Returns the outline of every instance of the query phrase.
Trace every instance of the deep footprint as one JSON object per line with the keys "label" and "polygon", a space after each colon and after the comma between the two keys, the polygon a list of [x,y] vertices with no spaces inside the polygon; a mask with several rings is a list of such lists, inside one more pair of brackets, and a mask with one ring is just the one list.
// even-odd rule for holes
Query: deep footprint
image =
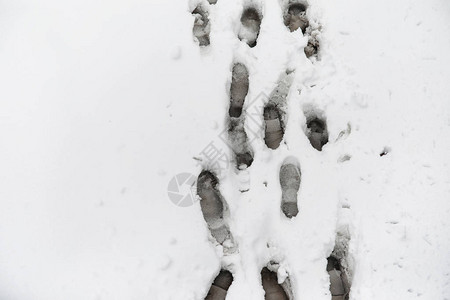
{"label": "deep footprint", "polygon": [[286,71],[282,77],[275,88],[270,95],[269,100],[264,109],[265,133],[264,141],[267,146],[272,149],[277,149],[283,139],[284,133],[284,127],[283,118],[284,112],[286,108],[286,100],[291,84],[293,76],[293,72]]}
{"label": "deep footprint", "polygon": [[231,234],[229,228],[224,219],[225,204],[221,195],[218,189],[218,179],[212,172],[205,170],[199,174],[197,182],[197,193],[200,198],[200,205],[205,220],[212,235],[218,243],[223,244],[226,240],[231,239]]}
{"label": "deep footprint", "polygon": [[195,8],[195,9],[192,13],[192,15],[196,17],[195,18],[193,29],[193,34],[195,38],[201,47],[208,46],[210,43],[210,24],[207,11],[205,11],[200,5]]}
{"label": "deep footprint", "polygon": [[265,296],[264,299],[269,300],[288,300],[288,297],[282,286],[278,283],[277,273],[271,271],[267,268],[266,267],[262,269],[261,273],[262,285],[265,292]]}
{"label": "deep footprint", "polygon": [[232,275],[229,271],[225,270],[221,270],[217,277],[215,279],[205,299],[206,300],[225,300],[227,293],[228,290],[231,285],[233,280],[233,276]]}
{"label": "deep footprint", "polygon": [[298,212],[298,192],[300,187],[301,177],[301,172],[297,162],[294,158],[288,158],[281,167],[279,176],[280,178],[280,184],[282,191],[281,209],[287,218],[291,218],[297,216]]}
{"label": "deep footprint", "polygon": [[241,117],[240,119],[234,118],[230,118],[229,129],[228,131],[229,141],[235,155],[236,163],[236,168],[241,169],[248,167],[250,167],[253,162],[253,157],[252,152],[248,144],[247,140],[248,138],[244,128],[244,121]]}
{"label": "deep footprint", "polygon": [[249,73],[247,69],[244,65],[240,63],[236,63],[233,67],[232,74],[232,78],[230,92],[230,101],[229,116],[237,118],[241,116],[244,102],[248,92],[249,88]]}
{"label": "deep footprint", "polygon": [[284,131],[282,127],[281,120],[281,114],[279,109],[274,105],[267,105],[264,109],[265,131],[265,135],[264,139],[266,144],[268,148],[273,149],[277,149],[282,141],[284,135]]}
{"label": "deep footprint", "polygon": [[311,144],[316,150],[321,151],[324,145],[328,143],[328,133],[326,124],[325,120],[318,117],[319,116],[312,115],[307,118],[307,130],[306,134]]}
{"label": "deep footprint", "polygon": [[230,89],[229,125],[228,134],[229,143],[235,155],[236,167],[239,169],[250,167],[253,161],[253,156],[250,147],[247,142],[248,138],[244,128],[245,118],[242,113],[243,111],[243,107],[249,88],[249,72],[245,65],[241,63],[237,63],[233,66],[232,73],[232,77]]}
{"label": "deep footprint", "polygon": [[307,9],[306,5],[305,5],[301,3],[292,3],[288,8],[285,14],[284,15],[284,23],[286,26],[291,32],[295,31],[299,28],[301,28],[303,34],[304,33],[305,33],[307,26],[308,28],[309,22],[306,16],[306,9]]}
{"label": "deep footprint", "polygon": [[245,42],[251,47],[256,46],[261,24],[261,16],[257,10],[252,7],[248,7],[250,8],[245,9],[241,17],[241,28],[239,32],[238,36],[240,40]]}
{"label": "deep footprint", "polygon": [[340,262],[337,258],[332,255],[327,260],[327,271],[330,277],[330,292],[332,295],[332,300],[349,300],[349,294],[350,288],[347,276],[343,270]]}

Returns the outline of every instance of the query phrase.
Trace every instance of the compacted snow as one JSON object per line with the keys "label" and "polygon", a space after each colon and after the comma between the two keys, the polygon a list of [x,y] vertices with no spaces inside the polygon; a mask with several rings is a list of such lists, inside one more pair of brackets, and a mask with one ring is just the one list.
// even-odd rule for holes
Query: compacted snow
{"label": "compacted snow", "polygon": [[[389,299],[450,300],[450,3],[444,0],[418,1],[233,0],[69,1],[16,1],[0,3],[0,179],[0,299],[204,299],[219,272],[233,278],[226,299],[264,299],[262,275],[273,270],[290,299],[331,299],[330,282],[342,280],[352,300]],[[200,196],[217,200],[210,205],[200,205]],[[211,175],[196,185],[200,172]]]}

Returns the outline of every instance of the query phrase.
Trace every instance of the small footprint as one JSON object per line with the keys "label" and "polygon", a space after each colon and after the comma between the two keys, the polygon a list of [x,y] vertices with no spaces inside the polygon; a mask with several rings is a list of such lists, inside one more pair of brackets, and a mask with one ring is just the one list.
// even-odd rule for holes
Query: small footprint
{"label": "small footprint", "polygon": [[195,38],[201,47],[208,46],[210,43],[210,22],[208,16],[208,12],[200,5],[199,5],[193,10],[192,14],[195,18],[193,29],[193,34]]}
{"label": "small footprint", "polygon": [[240,20],[241,22],[241,27],[238,36],[240,40],[246,42],[251,48],[256,46],[261,24],[261,16],[259,12],[253,7],[249,7],[244,10]]}
{"label": "small footprint", "polygon": [[219,244],[223,244],[226,240],[233,240],[228,226],[224,219],[224,212],[228,210],[218,189],[218,179],[212,172],[205,170],[199,174],[197,182],[197,193],[200,198],[200,204],[203,215],[212,235]]}
{"label": "small footprint", "polygon": [[206,300],[225,300],[228,290],[231,285],[233,281],[233,276],[230,271],[225,270],[221,270],[217,277],[215,279],[205,299]]}
{"label": "small footprint", "polygon": [[329,138],[328,133],[326,122],[324,115],[324,113],[319,111],[311,105],[306,105],[304,108],[304,114],[306,118],[306,128],[305,133],[314,149],[322,151],[323,146],[328,143]]}
{"label": "small footprint", "polygon": [[308,134],[307,134],[311,144],[316,150],[321,151],[323,147],[327,142],[328,144],[328,134],[325,122],[317,117],[315,117],[307,122]]}
{"label": "small footprint", "polygon": [[301,177],[301,173],[300,168],[297,161],[292,157],[288,157],[285,161],[281,167],[279,176],[280,178],[280,184],[282,191],[281,209],[287,218],[291,218],[297,216],[298,212],[298,192],[300,187]]}

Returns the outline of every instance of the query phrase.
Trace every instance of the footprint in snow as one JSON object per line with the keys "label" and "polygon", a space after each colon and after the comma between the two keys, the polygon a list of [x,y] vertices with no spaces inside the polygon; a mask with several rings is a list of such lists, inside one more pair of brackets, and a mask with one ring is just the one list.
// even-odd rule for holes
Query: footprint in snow
{"label": "footprint in snow", "polygon": [[225,300],[226,298],[227,292],[233,281],[233,276],[229,271],[225,270],[221,270],[217,277],[215,279],[205,299],[206,300]]}
{"label": "footprint in snow", "polygon": [[294,3],[290,5],[289,6],[284,15],[284,23],[286,26],[291,32],[295,31],[299,28],[301,29],[302,33],[305,33],[307,26],[308,28],[309,22],[306,15],[306,9],[307,9],[306,5],[305,5],[301,3]]}
{"label": "footprint in snow", "polygon": [[218,189],[218,179],[212,172],[205,170],[199,174],[197,182],[197,193],[200,198],[200,205],[203,216],[213,237],[219,244],[223,244],[226,240],[233,240],[227,223],[224,218],[224,214],[227,210],[226,204]]}
{"label": "footprint in snow", "polygon": [[261,24],[261,15],[254,7],[250,7],[245,9],[241,17],[241,27],[238,36],[240,40],[246,42],[251,48],[256,46]]}
{"label": "footprint in snow", "polygon": [[298,192],[300,187],[301,177],[301,173],[299,165],[295,158],[291,157],[286,159],[280,169],[279,179],[282,192],[281,209],[287,218],[291,218],[297,216],[298,212]]}
{"label": "footprint in snow", "polygon": [[200,5],[193,10],[192,14],[195,18],[193,29],[193,34],[195,38],[201,47],[208,46],[210,43],[210,22],[208,16],[208,12]]}
{"label": "footprint in snow", "polygon": [[281,113],[277,106],[272,104],[268,104],[264,109],[265,133],[264,141],[268,148],[273,149],[277,149],[282,141],[284,133],[281,122]]}
{"label": "footprint in snow", "polygon": [[232,78],[230,92],[230,101],[229,116],[237,118],[241,116],[242,111],[245,99],[248,93],[249,87],[249,73],[247,69],[244,65],[240,63],[236,63],[233,67],[232,72]]}
{"label": "footprint in snow", "polygon": [[284,133],[284,126],[283,117],[285,113],[286,107],[286,99],[288,95],[292,81],[294,73],[290,71],[286,71],[286,72],[282,74],[281,78],[274,89],[269,96],[269,100],[265,107],[263,112],[265,124],[265,135],[264,139],[267,146],[272,149],[277,149],[283,139]]}
{"label": "footprint in snow", "polygon": [[278,282],[277,274],[275,272],[271,271],[266,267],[262,269],[261,274],[262,285],[265,292],[265,299],[268,300],[288,300],[288,296],[283,288]]}
{"label": "footprint in snow", "polygon": [[325,120],[318,118],[320,117],[314,116],[316,117],[312,117],[307,120],[307,136],[311,144],[316,150],[321,151],[322,151],[323,146],[327,143],[328,143],[328,133]]}
{"label": "footprint in snow", "polygon": [[327,260],[327,271],[329,275],[330,279],[330,292],[332,296],[332,300],[349,300],[349,295],[350,289],[348,279],[345,273],[342,268],[340,261],[334,256],[330,256]]}
{"label": "footprint in snow", "polygon": [[233,66],[232,73],[232,77],[230,89],[229,125],[228,132],[228,137],[229,143],[235,155],[236,163],[236,167],[239,169],[250,167],[253,161],[253,157],[252,152],[248,143],[248,137],[245,131],[244,125],[245,119],[242,114],[244,102],[249,90],[249,72],[245,65],[241,63],[237,63]]}

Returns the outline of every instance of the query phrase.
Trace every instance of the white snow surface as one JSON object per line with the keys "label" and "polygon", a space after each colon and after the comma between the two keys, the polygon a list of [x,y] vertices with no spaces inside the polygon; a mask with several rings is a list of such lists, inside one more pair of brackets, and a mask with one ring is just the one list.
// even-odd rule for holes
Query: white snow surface
{"label": "white snow surface", "polygon": [[[192,35],[194,1],[184,0],[117,1],[85,0],[49,1],[0,1],[0,292],[1,300],[84,299],[203,299],[221,267],[228,269],[235,275],[226,300],[264,298],[259,271],[271,261],[279,263],[278,278],[290,277],[294,299],[331,300],[326,259],[334,248],[337,231],[349,232],[349,260],[353,274],[350,300],[387,299],[450,300],[450,2],[443,0],[417,1],[310,0],[307,14],[311,21],[321,25],[319,61],[309,61],[302,51],[308,40],[299,31],[291,33],[283,24],[282,13],[286,0],[220,0],[214,5],[208,5],[211,28],[211,45],[201,50]],[[167,192],[169,180],[179,173],[199,174],[204,164],[195,159],[212,142],[232,160],[232,153],[219,136],[226,129],[232,66],[237,62],[245,63],[250,73],[250,86],[244,109],[255,121],[246,121],[247,134],[255,157],[251,167],[238,173],[232,161],[229,167],[216,171],[221,192],[230,209],[230,227],[238,248],[234,254],[223,256],[222,247],[213,243],[198,202],[181,208],[170,201]],[[281,147],[273,151],[264,145],[262,112],[266,99],[286,70],[295,71],[287,102],[286,131]],[[280,209],[279,169],[285,158],[297,160],[303,174],[299,194],[299,214],[294,219],[285,218]],[[257,46],[252,49],[238,39],[242,9],[254,4],[263,15]],[[313,148],[305,135],[306,115],[311,108],[326,119],[330,140],[320,152]],[[338,133],[352,128],[340,138]],[[240,193],[243,185],[250,191]]]}

